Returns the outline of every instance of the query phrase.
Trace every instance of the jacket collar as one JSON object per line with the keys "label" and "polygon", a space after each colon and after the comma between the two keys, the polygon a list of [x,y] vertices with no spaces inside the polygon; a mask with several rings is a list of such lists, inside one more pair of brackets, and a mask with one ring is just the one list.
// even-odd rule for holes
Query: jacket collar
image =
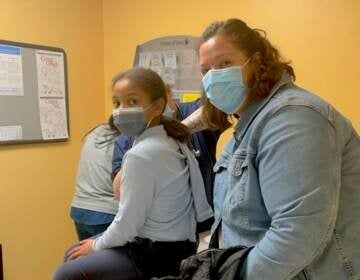
{"label": "jacket collar", "polygon": [[281,87],[292,82],[293,81],[291,75],[286,72],[284,72],[281,77],[280,79],[274,86],[271,90],[270,94],[265,98],[250,105],[250,107],[243,113],[238,122],[235,128],[234,136],[236,140],[236,141],[240,141],[246,132],[248,128],[252,122],[255,118],[271,99],[279,90]]}

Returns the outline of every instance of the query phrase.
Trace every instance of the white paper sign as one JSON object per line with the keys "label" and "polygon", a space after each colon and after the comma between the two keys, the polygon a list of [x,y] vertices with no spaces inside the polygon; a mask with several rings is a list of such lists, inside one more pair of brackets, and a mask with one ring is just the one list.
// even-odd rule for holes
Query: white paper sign
{"label": "white paper sign", "polygon": [[66,107],[64,99],[58,99],[42,98],[39,100],[40,106],[40,117],[42,133],[42,136],[44,140],[68,138],[67,128],[67,124]]}
{"label": "white paper sign", "polygon": [[0,127],[0,141],[7,141],[16,140],[20,140],[23,138],[22,133],[22,127],[20,126],[4,126]]}
{"label": "white paper sign", "polygon": [[40,97],[65,97],[65,79],[63,58],[63,54],[47,51],[36,51],[36,57],[38,82],[39,94]]}
{"label": "white paper sign", "polygon": [[162,56],[163,55],[159,52],[160,53],[156,52],[153,52],[155,53],[151,53],[151,67],[163,67]]}
{"label": "white paper sign", "polygon": [[39,102],[40,120],[43,139],[48,140],[68,138],[67,119],[65,97],[65,78],[63,58],[63,54],[55,52],[41,50],[36,52],[37,73],[38,79],[38,92]]}
{"label": "white paper sign", "polygon": [[164,59],[164,63],[165,67],[170,67],[168,68],[176,69],[177,67],[177,56],[175,52],[164,52],[163,55]]}
{"label": "white paper sign", "polygon": [[0,95],[20,96],[24,95],[23,86],[22,61],[21,48],[10,46],[0,44]]}
{"label": "white paper sign", "polygon": [[144,52],[139,54],[139,67],[148,68],[150,67],[151,57],[151,53],[147,52]]}
{"label": "white paper sign", "polygon": [[175,83],[175,71],[171,68],[165,67],[163,70],[162,77],[165,83],[169,85],[174,85]]}

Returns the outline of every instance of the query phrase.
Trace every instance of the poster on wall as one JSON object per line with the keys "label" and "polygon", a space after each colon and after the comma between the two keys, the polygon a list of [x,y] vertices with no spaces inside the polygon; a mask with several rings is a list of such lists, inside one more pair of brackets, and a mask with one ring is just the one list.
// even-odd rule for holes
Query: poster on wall
{"label": "poster on wall", "polygon": [[20,47],[10,46],[0,44],[0,95],[19,96],[24,95],[23,87],[22,60],[21,49]]}
{"label": "poster on wall", "polygon": [[65,96],[65,78],[63,58],[63,54],[54,52],[44,51],[36,51],[36,57],[38,88],[40,120],[43,139],[55,139],[68,137],[67,130],[67,120]]}
{"label": "poster on wall", "polygon": [[151,69],[160,75],[166,84],[167,84],[171,87],[173,95],[173,99],[178,102],[190,102],[198,99],[201,97],[202,87],[198,53],[199,38],[192,36],[166,36],[149,41],[137,46],[134,62],[134,66],[138,66]]}

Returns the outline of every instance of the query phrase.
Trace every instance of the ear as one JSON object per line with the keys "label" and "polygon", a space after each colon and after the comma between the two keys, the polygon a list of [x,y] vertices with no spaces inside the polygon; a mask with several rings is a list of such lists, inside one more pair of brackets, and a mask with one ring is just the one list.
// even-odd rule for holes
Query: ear
{"label": "ear", "polygon": [[156,100],[154,104],[154,111],[157,115],[161,115],[165,109],[166,103],[166,102],[164,98],[160,98]]}

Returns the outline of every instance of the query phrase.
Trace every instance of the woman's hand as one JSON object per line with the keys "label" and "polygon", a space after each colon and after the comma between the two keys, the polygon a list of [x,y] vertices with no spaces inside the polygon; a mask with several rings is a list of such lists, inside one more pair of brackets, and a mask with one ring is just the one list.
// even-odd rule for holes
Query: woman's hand
{"label": "woman's hand", "polygon": [[69,252],[67,256],[67,260],[73,260],[81,256],[91,255],[93,252],[93,246],[94,240],[90,239],[88,239],[80,241],[79,246],[76,247],[70,251]]}

